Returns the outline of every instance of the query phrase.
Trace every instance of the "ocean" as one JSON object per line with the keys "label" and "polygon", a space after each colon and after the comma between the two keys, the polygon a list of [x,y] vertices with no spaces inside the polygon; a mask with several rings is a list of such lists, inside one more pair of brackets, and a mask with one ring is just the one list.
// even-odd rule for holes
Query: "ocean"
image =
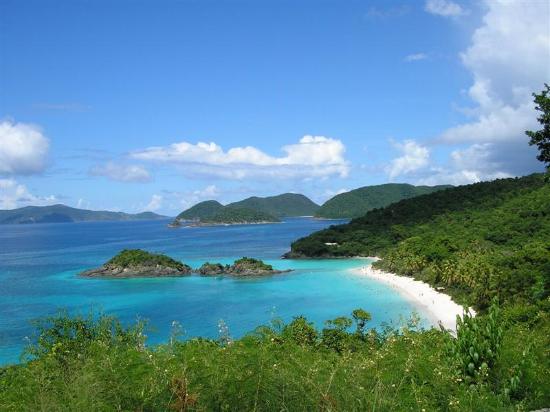
{"label": "ocean", "polygon": [[[360,307],[372,313],[371,327],[380,327],[386,324],[396,326],[415,311],[424,319],[422,312],[390,287],[347,271],[370,263],[366,259],[310,260],[285,260],[280,258],[294,240],[338,222],[308,218],[290,218],[278,224],[244,225],[170,229],[166,227],[167,221],[93,222],[0,226],[0,364],[16,363],[34,330],[30,323],[33,319],[56,314],[61,310],[83,314],[99,311],[118,316],[124,323],[134,323],[138,318],[149,322],[148,344],[167,341],[173,322],[179,323],[184,331],[183,339],[199,336],[217,338],[220,319],[226,324],[232,337],[239,337],[277,318],[287,322],[295,316],[304,315],[321,329],[325,320],[350,314],[352,310]],[[206,261],[227,263],[244,256],[262,259],[277,269],[294,269],[289,273],[251,279],[191,276],[181,278],[149,279],[87,279],[76,276],[83,270],[99,266],[124,248],[137,248],[164,253],[196,268]],[[429,326],[428,320],[423,320],[423,326]]]}

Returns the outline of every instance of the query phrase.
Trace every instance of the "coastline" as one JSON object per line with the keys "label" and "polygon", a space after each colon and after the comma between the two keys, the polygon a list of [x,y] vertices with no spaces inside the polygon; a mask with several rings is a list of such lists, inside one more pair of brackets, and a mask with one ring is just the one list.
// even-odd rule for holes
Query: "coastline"
{"label": "coastline", "polygon": [[[421,308],[435,325],[441,325],[452,333],[456,332],[456,316],[462,316],[463,312],[463,307],[452,300],[450,296],[435,289],[430,285],[424,282],[416,280],[412,278],[398,275],[373,268],[372,263],[380,258],[375,257],[368,257],[373,261],[367,265],[360,268],[349,269],[352,273],[370,278],[387,285],[391,287],[418,307]],[[477,313],[470,307],[469,312],[474,315]]]}

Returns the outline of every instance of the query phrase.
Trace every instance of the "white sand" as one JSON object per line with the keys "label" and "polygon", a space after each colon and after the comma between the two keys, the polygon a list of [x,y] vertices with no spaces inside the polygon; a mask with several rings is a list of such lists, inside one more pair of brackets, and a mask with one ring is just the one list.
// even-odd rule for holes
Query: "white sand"
{"label": "white sand", "polygon": [[[368,277],[388,285],[400,293],[429,316],[430,320],[435,324],[439,324],[452,332],[456,332],[456,315],[462,316],[463,312],[463,307],[452,300],[450,296],[436,290],[428,284],[408,277],[400,276],[373,268],[371,263],[361,268],[351,269],[353,273]],[[471,314],[475,315],[475,311],[471,308],[468,309]],[[369,257],[374,261],[379,260],[377,257]]]}

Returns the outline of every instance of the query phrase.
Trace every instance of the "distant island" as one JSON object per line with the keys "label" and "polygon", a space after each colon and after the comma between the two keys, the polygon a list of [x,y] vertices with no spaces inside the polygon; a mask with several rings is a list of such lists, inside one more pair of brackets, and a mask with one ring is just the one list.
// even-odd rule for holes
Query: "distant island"
{"label": "distant island", "polygon": [[379,185],[363,187],[339,194],[326,201],[321,207],[302,194],[287,193],[275,196],[265,197],[250,197],[241,201],[230,203],[225,206],[216,200],[203,201],[180,213],[169,226],[174,227],[179,227],[185,224],[193,226],[199,226],[221,224],[245,224],[278,222],[281,218],[290,217],[310,216],[326,219],[350,219],[362,216],[370,210],[385,207],[401,200],[435,192],[454,187],[450,185],[428,186],[417,186],[406,184],[391,183]]}
{"label": "distant island", "polygon": [[408,184],[389,183],[380,185],[366,186],[343,193],[337,195],[327,201],[316,211],[315,216],[319,218],[335,219],[346,218],[354,218],[362,216],[369,211],[375,209],[385,207],[401,200],[435,192],[441,190],[453,187],[449,185],[429,186],[415,186]]}
{"label": "distant island", "polygon": [[258,197],[252,197],[236,202],[224,205],[214,200],[203,201],[180,213],[169,226],[172,227],[178,227],[185,223],[192,226],[235,224],[245,224],[272,223],[279,222],[281,217],[312,216],[320,207],[305,196],[300,194],[287,193],[281,195],[262,198]]}
{"label": "distant island", "polygon": [[166,216],[159,215],[152,212],[144,212],[136,214],[130,214],[121,212],[103,211],[95,211],[75,208],[60,204],[49,206],[29,206],[21,208],[9,210],[0,210],[0,224],[22,224],[45,223],[60,223],[90,221],[123,221],[146,220],[156,220],[165,219]]}
{"label": "distant island", "polygon": [[192,270],[190,266],[184,264],[165,255],[152,253],[139,249],[125,249],[111,259],[101,267],[83,272],[79,275],[86,277],[111,278],[159,277],[177,277],[191,274]]}
{"label": "distant island", "polygon": [[301,194],[290,193],[286,193],[275,196],[265,197],[250,197],[241,201],[231,203],[226,206],[233,208],[246,208],[269,214],[279,218],[286,217],[313,216],[319,210],[320,206],[315,203],[307,197]]}
{"label": "distant island", "polygon": [[206,263],[196,270],[185,264],[166,255],[148,252],[140,249],[124,249],[100,267],[82,272],[79,276],[95,278],[139,278],[176,277],[187,276],[194,272],[204,276],[219,276],[223,275],[241,277],[270,275],[289,272],[291,270],[276,270],[271,266],[258,259],[244,257],[235,261],[232,265],[223,265],[219,263]]}
{"label": "distant island", "polygon": [[[275,223],[281,221],[276,217],[266,213],[250,209],[242,208],[231,208],[224,206],[214,201],[208,201],[199,203],[176,217],[169,227],[178,227],[184,224],[188,226],[202,226],[223,225],[246,224]],[[213,204],[214,202],[221,206],[216,209]]]}

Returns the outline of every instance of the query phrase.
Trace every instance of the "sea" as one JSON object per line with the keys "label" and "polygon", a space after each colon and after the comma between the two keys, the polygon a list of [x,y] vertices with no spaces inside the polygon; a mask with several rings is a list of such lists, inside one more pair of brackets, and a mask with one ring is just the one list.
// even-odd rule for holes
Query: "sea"
{"label": "sea", "polygon": [[[332,225],[346,222],[303,218],[288,218],[281,223],[271,224],[168,228],[169,221],[88,222],[0,226],[0,366],[20,362],[24,348],[37,335],[31,321],[65,311],[71,314],[103,313],[116,316],[127,325],[143,319],[148,322],[147,343],[152,345],[166,341],[177,326],[183,340],[195,337],[218,338],[220,323],[231,337],[237,338],[253,331],[256,327],[277,321],[290,322],[294,316],[304,315],[320,329],[325,321],[340,316],[349,316],[354,309],[363,308],[372,314],[371,328],[398,327],[415,312],[420,316],[423,327],[430,327],[427,314],[390,287],[349,271],[371,263],[368,259],[324,259],[290,260],[281,258],[294,240]],[[242,256],[262,259],[277,269],[293,269],[289,273],[255,278],[203,277],[196,275],[178,278],[125,279],[96,279],[82,278],[77,275],[84,270],[100,266],[121,250],[134,248],[166,254],[193,267],[198,267],[205,262],[231,263]]]}

